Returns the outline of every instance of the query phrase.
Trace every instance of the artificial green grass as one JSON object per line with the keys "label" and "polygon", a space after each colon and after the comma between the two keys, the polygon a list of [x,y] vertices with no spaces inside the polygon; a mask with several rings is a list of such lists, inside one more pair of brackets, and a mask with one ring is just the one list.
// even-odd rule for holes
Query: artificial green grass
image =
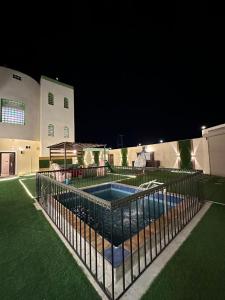
{"label": "artificial green grass", "polygon": [[54,299],[99,299],[98,295],[87,279],[82,271],[46,220],[41,211],[36,210],[31,199],[27,195],[18,180],[0,182],[0,299],[8,300],[17,299],[29,300],[38,299],[44,299],[49,300]]}
{"label": "artificial green grass", "polygon": [[123,183],[127,178],[130,178],[127,176],[123,176],[111,174],[106,175],[108,176],[91,177],[77,178],[79,177],[74,178],[70,184],[76,187],[76,188],[80,188],[88,186],[95,185],[103,183],[105,183],[113,181],[119,181]]}
{"label": "artificial green grass", "polygon": [[187,174],[178,173],[167,171],[157,170],[155,171],[146,171],[144,172],[146,173],[137,175],[135,178],[129,178],[125,180],[123,180],[123,183],[130,185],[139,186],[140,184],[154,180],[156,180],[162,183],[168,183],[174,180],[182,178],[187,176]]}
{"label": "artificial green grass", "polygon": [[207,300],[216,299],[220,300],[225,298],[225,286],[224,282],[225,266],[225,261],[224,257],[225,251],[225,241],[224,237],[225,221],[225,207],[214,204],[209,210],[199,224],[177,252],[174,257],[170,260],[163,270],[155,280],[150,288],[143,297],[142,300],[152,299],[153,300],[169,300],[202,299]]}
{"label": "artificial green grass", "polygon": [[201,180],[200,182],[200,186],[202,190],[203,198],[204,200],[208,200],[225,204],[225,178],[223,177],[215,176],[211,176],[203,175]]}
{"label": "artificial green grass", "polygon": [[34,175],[33,177],[27,178],[24,177],[22,178],[21,179],[23,183],[28,189],[34,198],[35,196],[36,198],[36,178]]}

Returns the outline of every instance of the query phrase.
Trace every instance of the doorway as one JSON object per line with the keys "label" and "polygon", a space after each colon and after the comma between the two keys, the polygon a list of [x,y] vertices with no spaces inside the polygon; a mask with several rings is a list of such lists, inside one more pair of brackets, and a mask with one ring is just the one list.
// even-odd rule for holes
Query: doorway
{"label": "doorway", "polygon": [[113,154],[109,154],[108,159],[109,159],[109,163],[110,165],[114,165],[114,155]]}
{"label": "doorway", "polygon": [[7,177],[5,176],[15,175],[15,153],[13,152],[0,152],[0,176]]}

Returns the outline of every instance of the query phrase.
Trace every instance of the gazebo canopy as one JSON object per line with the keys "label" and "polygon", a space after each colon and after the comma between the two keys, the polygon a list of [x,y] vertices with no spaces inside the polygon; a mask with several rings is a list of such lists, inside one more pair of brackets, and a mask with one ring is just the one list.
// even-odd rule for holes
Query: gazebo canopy
{"label": "gazebo canopy", "polygon": [[62,142],[60,143],[48,146],[47,148],[49,148],[49,152],[50,162],[52,159],[52,157],[57,156],[64,156],[64,167],[66,170],[67,164],[67,156],[75,156],[75,153],[73,152],[76,152],[77,156],[85,150],[83,149],[92,148],[104,148],[105,150],[106,144],[85,143],[66,142]]}
{"label": "gazebo canopy", "polygon": [[67,148],[65,149],[67,150],[80,150],[88,148],[102,148],[106,146],[106,144],[102,144],[88,143],[81,143],[67,142],[63,142],[61,143],[60,143],[48,146],[47,148],[49,148],[53,150],[59,150]]}

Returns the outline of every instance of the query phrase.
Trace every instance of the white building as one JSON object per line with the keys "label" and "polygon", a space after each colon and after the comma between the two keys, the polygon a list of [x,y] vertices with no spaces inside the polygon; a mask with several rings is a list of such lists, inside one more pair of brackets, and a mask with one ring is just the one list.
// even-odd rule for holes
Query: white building
{"label": "white building", "polygon": [[48,159],[49,152],[47,146],[64,141],[74,142],[75,138],[74,125],[74,91],[73,87],[42,75],[39,83],[26,74],[4,67],[0,67],[0,176],[4,176],[18,174],[18,175],[37,171],[39,168],[39,162]]}

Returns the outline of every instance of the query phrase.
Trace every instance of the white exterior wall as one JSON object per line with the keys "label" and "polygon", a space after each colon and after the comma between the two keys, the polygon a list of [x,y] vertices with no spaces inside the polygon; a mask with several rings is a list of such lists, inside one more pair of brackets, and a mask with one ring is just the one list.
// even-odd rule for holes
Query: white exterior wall
{"label": "white exterior wall", "polygon": [[[0,138],[18,139],[31,140],[39,140],[40,138],[39,123],[40,125],[40,85],[33,79],[27,75],[17,71],[4,67],[0,67],[0,98],[12,100],[22,101],[25,105],[25,125],[20,125],[4,123],[0,122]],[[20,76],[22,80],[18,80],[13,78],[13,74]]]}
{"label": "white exterior wall", "polygon": [[[1,139],[0,137],[0,152],[11,152],[15,153],[15,175],[23,175],[28,173],[37,172],[39,169],[39,159],[40,143],[39,141],[35,141],[18,139]],[[31,147],[28,149],[25,147],[27,146]]]}
{"label": "white exterior wall", "polygon": [[[41,92],[40,99],[41,103],[40,122],[40,135],[41,143],[40,156],[49,156],[49,151],[48,146],[65,141],[71,142],[75,142],[74,119],[74,92],[73,88],[60,83],[54,80],[46,79],[46,77],[41,77]],[[48,125],[53,123],[54,127],[54,137],[48,135]],[[54,105],[48,105],[48,93],[51,92],[54,96]],[[64,128],[66,125],[69,129],[69,138],[64,138]],[[69,98],[69,109],[64,108],[64,97]]]}
{"label": "white exterior wall", "polygon": [[208,145],[209,161],[210,174],[212,175],[225,176],[225,123],[220,125],[209,128],[206,129],[202,131],[203,137],[208,140],[207,141]]}
{"label": "white exterior wall", "polygon": [[[179,162],[179,156],[177,146],[177,141],[173,142],[158,144],[146,145],[144,146],[147,152],[154,152],[154,159],[160,161],[160,167],[169,168],[178,168]],[[142,146],[139,146],[135,147],[129,147],[128,150],[128,166],[132,166],[132,161],[135,161],[137,157],[137,153],[141,152],[142,150]],[[109,151],[109,154],[114,154],[114,165],[121,165],[122,162],[121,149],[115,149]]]}
{"label": "white exterior wall", "polygon": [[209,159],[208,146],[206,138],[202,137],[203,138],[197,138],[192,140],[193,144],[193,149],[192,158],[194,161],[195,165],[195,169],[200,170],[204,170],[202,171],[206,174],[208,174],[210,173],[209,164]]}
{"label": "white exterior wall", "polygon": [[147,152],[154,152],[154,159],[160,161],[160,167],[169,168],[178,168],[179,166],[179,159],[178,142],[176,141],[172,141],[174,142],[163,143],[150,145],[146,145],[146,148]]}
{"label": "white exterior wall", "polygon": [[[160,167],[169,168],[179,168],[180,161],[180,157],[177,140],[172,142],[164,143],[148,145],[144,146],[147,152],[154,152],[154,159],[160,161]],[[197,138],[192,140],[193,144],[193,149],[192,158],[195,163],[195,169],[202,170],[204,173],[209,174],[209,161],[208,146],[206,138]],[[132,166],[132,161],[135,161],[137,157],[137,153],[142,152],[142,146],[135,147],[128,147],[128,166]],[[114,165],[122,165],[121,149],[115,149],[109,151],[110,154],[114,154]]]}

